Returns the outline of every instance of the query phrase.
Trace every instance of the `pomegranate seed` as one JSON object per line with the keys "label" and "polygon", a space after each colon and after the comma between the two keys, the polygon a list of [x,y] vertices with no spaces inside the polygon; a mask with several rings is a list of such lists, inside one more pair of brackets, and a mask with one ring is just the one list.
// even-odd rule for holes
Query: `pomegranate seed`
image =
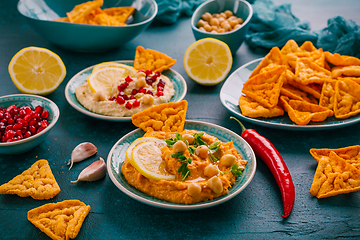
{"label": "pomegranate seed", "polygon": [[145,72],[145,70],[141,69],[139,69],[138,72]]}
{"label": "pomegranate seed", "polygon": [[23,125],[21,126],[28,126],[28,122],[26,120],[22,119],[18,119],[17,122],[21,124]]}
{"label": "pomegranate seed", "polygon": [[125,103],[125,101],[124,97],[120,96],[119,95],[116,99],[116,102],[121,105]]}
{"label": "pomegranate seed", "polygon": [[26,106],[23,108],[25,110],[26,114],[31,114],[32,111],[30,107]]}
{"label": "pomegranate seed", "polygon": [[27,131],[27,127],[23,126],[21,129],[21,131],[23,134]]}
{"label": "pomegranate seed", "polygon": [[27,138],[31,136],[32,135],[30,131],[26,131],[24,135],[24,138]]}
{"label": "pomegranate seed", "polygon": [[35,119],[31,119],[28,124],[30,126],[35,126],[36,125],[38,121]]}
{"label": "pomegranate seed", "polygon": [[126,108],[130,110],[132,108],[132,104],[129,102],[128,101],[125,105]]}
{"label": "pomegranate seed", "polygon": [[7,125],[5,129],[5,131],[13,130],[13,125]]}
{"label": "pomegranate seed", "polygon": [[147,76],[152,74],[153,73],[152,70],[146,70],[145,72]]}
{"label": "pomegranate seed", "polygon": [[0,125],[0,132],[4,133],[6,128],[6,126],[2,125]]}
{"label": "pomegranate seed", "polygon": [[29,126],[28,128],[28,132],[29,130],[32,135],[36,133],[36,129],[35,126]]}
{"label": "pomegranate seed", "polygon": [[142,87],[137,91],[140,93],[146,94],[144,93],[146,93],[146,89]]}
{"label": "pomegranate seed", "polygon": [[2,112],[0,112],[0,119],[3,119],[4,117],[4,113]]}
{"label": "pomegranate seed", "polygon": [[133,79],[129,76],[128,75],[125,79],[126,82],[129,83],[133,81]]}
{"label": "pomegranate seed", "polygon": [[140,105],[140,99],[139,101],[138,99],[133,102],[133,107],[139,107]]}
{"label": "pomegranate seed", "polygon": [[131,95],[129,99],[132,100],[136,99],[134,95]]}
{"label": "pomegranate seed", "polygon": [[42,131],[43,130],[45,129],[43,127],[39,127],[36,131],[36,134]]}
{"label": "pomegranate seed", "polygon": [[8,130],[10,131],[6,131],[5,134],[6,139],[10,139],[14,137],[16,134],[16,132],[12,130]]}
{"label": "pomegranate seed", "polygon": [[112,95],[109,99],[109,101],[114,101],[116,98],[113,96]]}
{"label": "pomegranate seed", "polygon": [[149,94],[153,96],[153,92],[151,90],[147,90],[146,94]]}
{"label": "pomegranate seed", "polygon": [[22,129],[23,125],[21,123],[17,123],[13,125],[13,130],[18,130]]}
{"label": "pomegranate seed", "polygon": [[22,118],[26,115],[26,111],[23,109],[22,108],[19,112],[18,116]]}
{"label": "pomegranate seed", "polygon": [[165,84],[164,80],[160,79],[157,85],[158,86],[164,87],[165,85]]}
{"label": "pomegranate seed", "polygon": [[126,100],[129,100],[129,96],[125,95],[122,97]]}
{"label": "pomegranate seed", "polygon": [[35,113],[41,114],[43,110],[43,107],[39,106],[37,106],[34,111],[35,111]]}
{"label": "pomegranate seed", "polygon": [[156,73],[155,71],[155,76],[158,77],[162,76],[161,75],[161,72],[157,71]]}
{"label": "pomegranate seed", "polygon": [[3,124],[7,124],[7,119],[3,118],[5,119],[0,120],[0,122],[5,123]]}
{"label": "pomegranate seed", "polygon": [[29,113],[24,117],[24,121],[25,120],[29,122],[31,119],[32,118],[31,113]]}
{"label": "pomegranate seed", "polygon": [[8,119],[8,122],[6,123],[10,124],[14,124],[15,122],[16,121],[12,118]]}
{"label": "pomegranate seed", "polygon": [[125,83],[120,84],[120,88],[123,89],[125,89],[129,84],[127,82],[123,82]]}
{"label": "pomegranate seed", "polygon": [[132,95],[136,95],[138,92],[138,90],[137,89],[133,89],[132,91]]}
{"label": "pomegranate seed", "polygon": [[47,120],[43,120],[40,122],[40,126],[43,128],[45,128],[49,125]]}
{"label": "pomegranate seed", "polygon": [[16,136],[18,136],[22,138],[23,138],[23,136],[21,130],[16,130],[15,133],[16,131]]}
{"label": "pomegranate seed", "polygon": [[157,89],[157,91],[163,91],[165,89],[163,87],[159,86]]}
{"label": "pomegranate seed", "polygon": [[156,95],[159,97],[164,95],[162,91],[157,91]]}
{"label": "pomegranate seed", "polygon": [[48,118],[49,114],[50,113],[46,110],[41,113],[41,118],[45,119]]}

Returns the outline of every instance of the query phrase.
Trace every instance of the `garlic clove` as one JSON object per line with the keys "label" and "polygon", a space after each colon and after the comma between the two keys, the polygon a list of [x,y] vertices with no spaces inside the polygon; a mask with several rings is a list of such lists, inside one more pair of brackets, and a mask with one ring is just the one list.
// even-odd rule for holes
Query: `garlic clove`
{"label": "garlic clove", "polygon": [[79,181],[87,181],[91,182],[92,181],[96,181],[104,177],[105,177],[107,171],[105,161],[100,156],[100,160],[98,160],[94,162],[90,165],[81,171],[76,181],[72,181],[70,182],[75,183]]}
{"label": "garlic clove", "polygon": [[68,165],[70,164],[69,171],[72,167],[74,162],[79,162],[84,160],[97,153],[97,149],[95,145],[89,142],[85,142],[76,146],[73,150],[71,155],[71,159],[69,160]]}

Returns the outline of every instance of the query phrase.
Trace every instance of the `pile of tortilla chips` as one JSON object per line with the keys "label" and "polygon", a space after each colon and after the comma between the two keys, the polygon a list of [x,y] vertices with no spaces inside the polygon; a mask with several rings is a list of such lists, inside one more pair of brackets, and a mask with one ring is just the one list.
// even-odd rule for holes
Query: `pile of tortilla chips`
{"label": "pile of tortilla chips", "polygon": [[323,198],[345,193],[348,193],[360,190],[360,145],[356,145],[343,148],[333,149],[311,149],[310,152],[313,157],[318,161],[318,165],[314,177],[312,185],[310,189],[310,194],[319,198]]}
{"label": "pile of tortilla chips", "polygon": [[67,13],[67,17],[54,20],[57,21],[62,21],[74,23],[87,24],[99,25],[114,26],[122,26],[127,25],[126,22],[129,17],[134,13],[135,9],[134,7],[115,7],[104,9],[100,9],[103,4],[103,0],[95,0],[93,1],[89,1],[75,6],[73,10]]}
{"label": "pile of tortilla chips", "polygon": [[265,57],[253,71],[248,80],[243,85],[242,94],[239,99],[239,105],[243,115],[252,118],[262,117],[267,118],[281,116],[287,111],[290,119],[298,125],[307,125],[310,121],[317,122],[323,121],[328,117],[334,116],[339,119],[345,119],[360,113],[360,59],[335,53],[325,52],[321,49],[315,48],[313,44],[308,41],[299,47],[294,40],[289,40],[281,50],[275,46]]}

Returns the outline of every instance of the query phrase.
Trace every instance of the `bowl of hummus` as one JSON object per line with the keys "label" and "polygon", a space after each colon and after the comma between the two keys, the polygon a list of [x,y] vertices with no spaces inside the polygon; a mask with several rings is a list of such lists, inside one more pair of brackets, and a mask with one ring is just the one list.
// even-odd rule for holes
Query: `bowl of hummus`
{"label": "bowl of hummus", "polygon": [[[174,139],[175,133],[166,134],[161,132],[145,133],[142,129],[137,129],[129,133],[120,139],[113,147],[108,156],[107,163],[107,167],[109,175],[114,184],[123,192],[130,197],[143,203],[153,206],[167,209],[182,210],[191,210],[211,207],[225,202],[233,198],[246,188],[251,181],[255,173],[256,167],[256,160],[254,152],[248,144],[237,134],[225,128],[213,124],[195,121],[186,121],[184,131],[180,135],[189,135],[200,134],[202,139],[209,145],[214,144],[221,143],[221,151],[215,151],[214,156],[218,160],[206,158],[208,160],[193,158],[188,167],[191,173],[190,176],[184,177],[185,172],[178,171],[178,165],[172,164],[176,167],[171,167],[171,161],[175,160],[168,156],[174,156],[173,147],[167,148],[166,146],[161,149],[163,158],[167,165],[167,170],[174,175],[174,179],[166,180],[153,180],[141,175],[129,162],[126,156],[126,152],[130,145],[136,140],[142,137],[155,137],[166,140]],[[236,176],[230,172],[231,166],[225,166],[221,159],[223,155],[228,155],[229,152],[237,158],[233,164],[243,168],[240,175]],[[221,179],[222,185],[221,191],[212,188],[210,181],[215,178]],[[194,194],[188,190],[190,185],[200,185],[202,190],[198,193]],[[206,167],[212,165],[217,169],[217,174],[212,175],[205,172]]]}
{"label": "bowl of hummus", "polygon": [[[81,71],[71,78],[65,89],[65,97],[70,105],[80,112],[91,117],[111,121],[131,121],[131,116],[134,114],[152,106],[167,102],[177,102],[183,100],[186,94],[187,88],[184,78],[177,72],[171,69],[165,70],[161,74],[155,73],[144,73],[146,81],[143,87],[137,87],[138,80],[144,76],[136,75],[129,81],[125,79],[119,79],[112,89],[112,98],[99,95],[90,90],[87,80],[96,64]],[[133,66],[133,61],[115,61],[127,65]],[[116,96],[122,95],[124,102],[117,101]]]}

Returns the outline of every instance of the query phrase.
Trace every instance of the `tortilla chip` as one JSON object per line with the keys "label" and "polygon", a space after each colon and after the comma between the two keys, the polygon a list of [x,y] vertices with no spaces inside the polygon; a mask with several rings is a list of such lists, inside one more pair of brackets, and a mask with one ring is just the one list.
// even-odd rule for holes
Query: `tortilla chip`
{"label": "tortilla chip", "polygon": [[329,158],[330,152],[334,152],[335,153],[340,157],[344,159],[351,164],[356,163],[360,163],[360,145],[353,145],[355,146],[350,146],[342,148],[333,149],[329,149],[325,148],[319,149],[314,148],[310,149],[310,154],[318,161],[322,158]]}
{"label": "tortilla chip", "polygon": [[243,115],[249,117],[254,118],[261,117],[268,118],[273,117],[280,116],[284,114],[284,110],[279,106],[277,105],[273,108],[267,108],[263,106],[256,101],[246,96],[242,95],[241,95],[239,99],[239,106]]}
{"label": "tortilla chip", "polygon": [[60,192],[60,188],[53,175],[47,160],[43,159],[36,162],[28,169],[8,182],[0,186],[0,194],[16,194],[21,197],[31,197],[40,200],[53,198],[55,196]]}
{"label": "tortilla chip", "polygon": [[323,158],[319,161],[310,190],[310,194],[319,198],[323,198],[333,196],[340,194],[348,193],[360,190],[360,170],[348,163],[334,152],[330,152],[329,158]]}
{"label": "tortilla chip", "polygon": [[142,129],[147,132],[154,131],[175,132],[179,132],[183,131],[184,127],[186,114],[188,104],[189,103],[185,100],[179,102],[173,103],[174,102],[165,103],[151,107],[133,115],[132,118],[132,123],[136,126]]}
{"label": "tortilla chip", "polygon": [[280,100],[281,104],[286,112],[288,113],[290,119],[295,123],[299,125],[305,125],[309,123],[310,121],[317,122],[324,121],[331,114],[331,110],[328,109],[324,107],[304,101],[294,100],[289,98],[285,96],[280,96]]}
{"label": "tortilla chip", "polygon": [[310,94],[305,92],[300,89],[288,84],[284,84],[282,87],[280,92],[282,96],[283,95],[286,96],[292,99],[309,102],[309,103],[318,104],[318,102],[316,98]]}
{"label": "tortilla chip", "polygon": [[328,52],[324,52],[325,58],[325,60],[333,65],[338,66],[345,66],[356,65],[360,65],[360,59],[355,57],[343,55],[338,54],[340,53],[335,53],[333,54],[327,51]]}
{"label": "tortilla chip", "polygon": [[281,52],[284,56],[290,53],[295,53],[301,51],[300,47],[298,45],[294,40],[291,39],[282,47]]}
{"label": "tortilla chip", "polygon": [[337,79],[335,78],[342,77],[360,77],[360,66],[343,66],[339,67],[336,67],[332,68],[332,73],[331,71],[332,77],[332,78]]}
{"label": "tortilla chip", "polygon": [[253,71],[249,77],[250,78],[251,78],[259,74],[261,69],[271,64],[276,65],[286,65],[286,60],[285,58],[278,47],[273,47],[270,51],[265,57],[258,65]]}
{"label": "tortilla chip", "polygon": [[73,23],[84,23],[84,20],[94,9],[99,8],[103,5],[103,0],[96,0],[92,1],[89,1],[75,6],[72,11],[67,13],[67,16],[70,22]]}
{"label": "tortilla chip", "polygon": [[130,7],[117,7],[109,8],[102,10],[109,16],[111,16],[119,23],[125,24],[128,18],[134,13],[135,9],[136,8],[132,7],[128,6]]}
{"label": "tortilla chip", "polygon": [[89,212],[91,207],[82,202],[78,200],[66,200],[61,202],[55,203],[49,203],[39,207],[33,209],[28,212],[28,220],[53,240],[63,240],[74,239],[78,234],[81,228],[83,223]]}
{"label": "tortilla chip", "polygon": [[134,68],[138,70],[142,69],[145,70],[149,70],[161,72],[168,69],[176,63],[176,60],[170,57],[163,53],[154,50],[148,49],[145,50],[141,45],[136,48],[136,52],[134,62]]}
{"label": "tortilla chip", "polygon": [[260,103],[262,105],[268,108],[274,108],[278,103],[279,98],[280,94],[280,90],[283,84],[284,80],[286,76],[286,67],[283,65],[278,65],[270,70],[254,76],[244,83],[242,91],[244,94]]}
{"label": "tortilla chip", "polygon": [[[337,80],[331,79],[325,79],[322,89],[320,98],[319,103],[319,105],[327,108],[333,111],[334,109],[335,90],[335,87]],[[333,116],[333,115],[334,114],[330,115]]]}
{"label": "tortilla chip", "polygon": [[327,78],[331,78],[331,72],[320,66],[312,61],[311,59],[307,58],[299,58],[296,63],[295,74],[296,76],[295,80],[300,83],[304,85],[308,85],[310,83],[318,83],[322,79]]}
{"label": "tortilla chip", "polygon": [[337,118],[344,119],[357,114],[360,113],[360,85],[353,81],[345,78],[337,81],[335,86],[334,109],[335,117]]}

